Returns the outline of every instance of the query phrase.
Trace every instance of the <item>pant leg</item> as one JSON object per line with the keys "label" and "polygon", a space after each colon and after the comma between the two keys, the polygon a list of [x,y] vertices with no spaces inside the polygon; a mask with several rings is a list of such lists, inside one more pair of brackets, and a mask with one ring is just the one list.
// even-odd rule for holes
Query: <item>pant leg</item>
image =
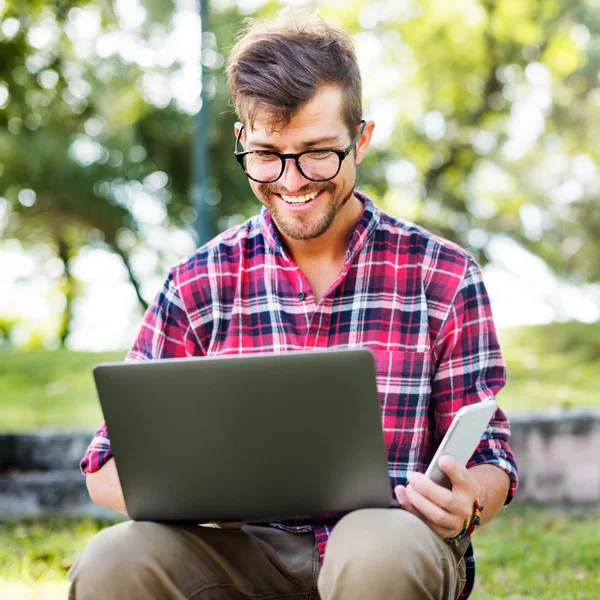
{"label": "pant leg", "polygon": [[366,509],[353,512],[346,516],[334,527],[328,543],[323,566],[318,581],[318,587],[322,600],[352,600],[356,599],[385,600],[453,600],[458,598],[464,584],[464,562],[459,567],[456,557],[448,545],[418,518],[406,511],[398,509]]}
{"label": "pant leg", "polygon": [[312,533],[294,534],[267,527],[245,526],[240,530],[224,530],[193,526],[182,526],[145,522],[128,521],[108,528],[95,536],[69,573],[70,583],[69,600],[119,599],[188,600],[241,600],[251,597],[256,599],[284,597],[288,600],[311,600],[318,597],[316,590],[318,555]]}

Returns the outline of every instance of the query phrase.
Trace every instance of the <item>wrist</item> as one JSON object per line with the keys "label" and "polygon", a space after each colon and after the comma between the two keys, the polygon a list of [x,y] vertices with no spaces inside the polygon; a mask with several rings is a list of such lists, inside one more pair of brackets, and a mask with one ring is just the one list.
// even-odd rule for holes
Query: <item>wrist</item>
{"label": "wrist", "polygon": [[470,537],[474,531],[481,523],[481,518],[483,510],[483,507],[480,503],[478,498],[474,502],[472,515],[466,519],[461,531],[453,537],[447,538],[443,541],[451,545],[456,546],[463,540]]}

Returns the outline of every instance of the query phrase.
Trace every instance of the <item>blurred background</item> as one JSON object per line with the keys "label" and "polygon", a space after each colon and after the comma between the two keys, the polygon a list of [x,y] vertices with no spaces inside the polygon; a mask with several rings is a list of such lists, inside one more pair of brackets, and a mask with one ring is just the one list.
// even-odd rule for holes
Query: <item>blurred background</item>
{"label": "blurred background", "polygon": [[[89,370],[95,362],[122,359],[168,269],[209,238],[255,214],[260,208],[233,156],[233,114],[222,66],[245,17],[269,17],[287,5],[314,9],[353,34],[364,79],[364,117],[376,121],[375,138],[359,174],[359,186],[386,212],[415,222],[465,247],[482,266],[509,371],[509,383],[498,401],[511,413],[599,407],[600,401],[600,0],[328,0],[323,2],[243,0],[131,0],[0,0],[0,433],[92,429],[101,418]],[[18,524],[1,529],[6,555],[0,549],[0,598],[3,572],[7,581],[63,581],[70,551],[56,554],[57,541],[43,552],[37,575],[22,563],[32,560],[18,540],[49,539],[45,524]],[[565,574],[576,595],[555,595],[543,586],[560,570],[555,563],[533,564],[520,557],[539,587],[515,588],[521,597],[592,598],[600,583],[585,561],[600,560],[598,548]],[[41,588],[16,586],[9,597],[38,597]],[[99,524],[66,524],[68,540],[78,526],[87,534]],[[488,580],[488,597],[506,578]],[[542,513],[541,529],[560,518]],[[492,554],[498,539],[490,537],[487,553]],[[572,557],[586,537],[580,533]]]}

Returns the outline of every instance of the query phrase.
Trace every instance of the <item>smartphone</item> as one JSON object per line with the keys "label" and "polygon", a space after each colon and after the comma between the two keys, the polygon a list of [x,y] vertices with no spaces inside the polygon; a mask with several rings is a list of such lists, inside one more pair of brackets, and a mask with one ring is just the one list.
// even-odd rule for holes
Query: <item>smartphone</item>
{"label": "smartphone", "polygon": [[437,463],[441,456],[445,454],[452,455],[461,465],[466,465],[479,444],[480,440],[497,408],[497,404],[494,399],[463,407],[458,411],[435,454],[425,474],[435,482],[451,490],[452,485],[448,477],[439,467]]}

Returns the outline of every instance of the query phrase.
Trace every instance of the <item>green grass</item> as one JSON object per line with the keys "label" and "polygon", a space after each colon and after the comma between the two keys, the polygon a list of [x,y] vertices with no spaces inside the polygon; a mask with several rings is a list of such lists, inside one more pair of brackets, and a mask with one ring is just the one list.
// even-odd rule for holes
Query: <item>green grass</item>
{"label": "green grass", "polygon": [[[592,324],[569,322],[544,326],[526,327],[498,331],[508,369],[508,383],[499,396],[500,405],[507,411],[540,410],[573,407],[600,406],[600,322]],[[54,351],[21,351],[0,354],[0,396],[2,403],[0,414],[0,432],[23,432],[42,428],[57,429],[92,429],[100,422],[101,414],[91,374],[92,366],[98,362],[123,360],[124,352],[101,353],[79,353],[63,349]]]}
{"label": "green grass", "polygon": [[125,352],[97,353],[80,353],[61,349],[53,351],[38,350],[32,351],[20,351],[0,354],[0,395],[2,406],[0,413],[0,432],[23,432],[38,429],[72,430],[94,428],[100,422],[102,417],[92,377],[92,366],[100,362],[123,360]]}
{"label": "green grass", "polygon": [[51,599],[66,598],[67,574],[77,555],[83,550],[94,534],[110,523],[87,519],[55,519],[12,523],[0,522],[0,599],[46,598]]}
{"label": "green grass", "polygon": [[[506,509],[491,523],[476,533],[476,553],[478,564],[477,586],[472,600],[518,599],[523,600],[594,600],[599,597],[600,583],[600,513],[593,514],[580,519],[555,510],[514,505]],[[62,599],[66,597],[68,569],[96,532],[110,524],[89,519],[63,519],[15,523],[0,523],[0,597],[15,600],[30,598]]]}
{"label": "green grass", "polygon": [[594,600],[600,597],[600,513],[596,512],[586,517],[572,515],[545,508],[526,507],[521,505],[508,508],[476,535],[476,554],[478,567],[476,593],[472,596],[472,600],[494,600],[498,598],[560,600]]}

